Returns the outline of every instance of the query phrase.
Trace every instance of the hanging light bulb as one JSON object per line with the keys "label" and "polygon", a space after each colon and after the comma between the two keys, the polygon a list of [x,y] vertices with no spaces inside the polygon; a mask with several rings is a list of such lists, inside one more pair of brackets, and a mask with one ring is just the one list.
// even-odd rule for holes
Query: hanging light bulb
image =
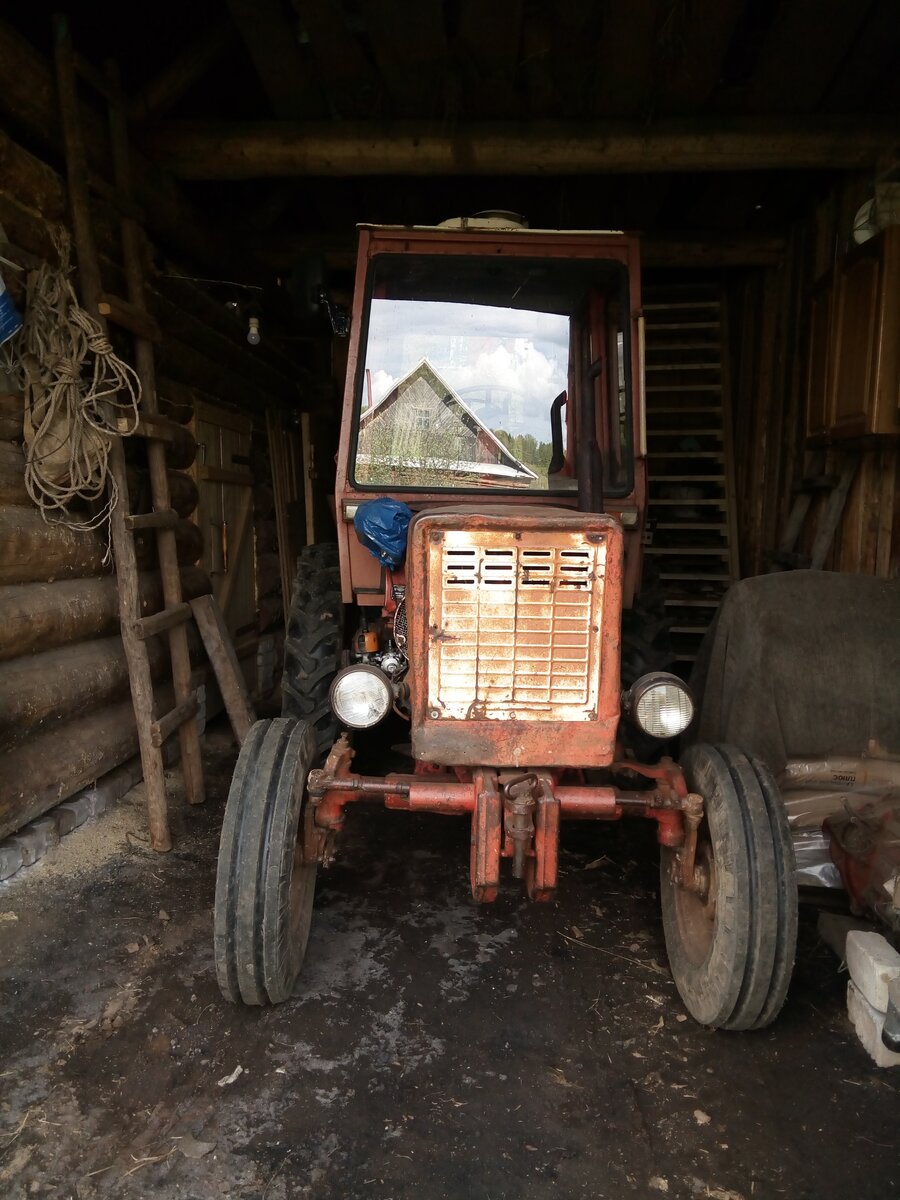
{"label": "hanging light bulb", "polygon": [[259,327],[260,323],[258,316],[250,316],[248,319],[248,324],[247,341],[250,345],[255,346],[259,345],[261,340],[261,336]]}

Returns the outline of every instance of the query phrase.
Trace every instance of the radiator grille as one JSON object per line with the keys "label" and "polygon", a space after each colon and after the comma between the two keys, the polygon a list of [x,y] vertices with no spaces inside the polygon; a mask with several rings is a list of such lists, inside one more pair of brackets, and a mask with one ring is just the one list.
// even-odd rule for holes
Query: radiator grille
{"label": "radiator grille", "polygon": [[603,536],[589,542],[584,535],[570,532],[471,532],[450,530],[431,554],[432,616],[429,686],[431,715],[457,719],[592,720],[598,705],[600,640],[606,548]]}

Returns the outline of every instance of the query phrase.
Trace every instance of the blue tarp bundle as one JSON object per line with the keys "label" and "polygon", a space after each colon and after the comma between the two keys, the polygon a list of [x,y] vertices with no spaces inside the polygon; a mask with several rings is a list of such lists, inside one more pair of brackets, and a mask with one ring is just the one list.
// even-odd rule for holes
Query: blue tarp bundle
{"label": "blue tarp bundle", "polygon": [[354,525],[360,541],[381,563],[391,569],[396,569],[403,563],[406,554],[408,528],[414,512],[405,504],[389,498],[380,498],[359,504],[354,519]]}

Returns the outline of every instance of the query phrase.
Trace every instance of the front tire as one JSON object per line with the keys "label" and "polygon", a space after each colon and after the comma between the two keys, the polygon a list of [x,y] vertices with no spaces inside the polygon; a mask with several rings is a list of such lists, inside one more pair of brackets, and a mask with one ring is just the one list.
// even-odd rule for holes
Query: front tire
{"label": "front tire", "polygon": [[784,1003],[793,967],[797,932],[797,897],[793,848],[780,795],[767,768],[753,756],[730,746],[695,745],[686,750],[681,763],[689,788],[704,798],[704,819],[699,831],[697,862],[710,882],[705,896],[682,887],[675,877],[676,851],[664,848],[661,855],[661,899],[665,938],[673,979],[690,1014],[703,1025],[732,1030],[759,1029],[773,1022]]}
{"label": "front tire", "polygon": [[299,835],[306,796],[306,777],[316,758],[315,734],[309,724],[284,718],[259,720],[250,731],[240,751],[227,802],[220,841],[214,914],[214,949],[217,977],[222,994],[230,1001],[252,1005],[277,1004],[291,995],[303,962],[311,922],[317,865],[301,861]]}

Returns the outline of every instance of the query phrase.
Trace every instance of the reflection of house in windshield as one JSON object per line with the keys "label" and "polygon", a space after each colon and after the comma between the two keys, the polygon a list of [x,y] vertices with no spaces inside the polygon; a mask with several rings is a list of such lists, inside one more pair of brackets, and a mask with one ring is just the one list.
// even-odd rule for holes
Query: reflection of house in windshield
{"label": "reflection of house in windshield", "polygon": [[359,482],[442,486],[465,483],[486,486],[531,486],[539,476],[517,459],[446,383],[425,358],[379,402],[361,413],[355,473]]}

